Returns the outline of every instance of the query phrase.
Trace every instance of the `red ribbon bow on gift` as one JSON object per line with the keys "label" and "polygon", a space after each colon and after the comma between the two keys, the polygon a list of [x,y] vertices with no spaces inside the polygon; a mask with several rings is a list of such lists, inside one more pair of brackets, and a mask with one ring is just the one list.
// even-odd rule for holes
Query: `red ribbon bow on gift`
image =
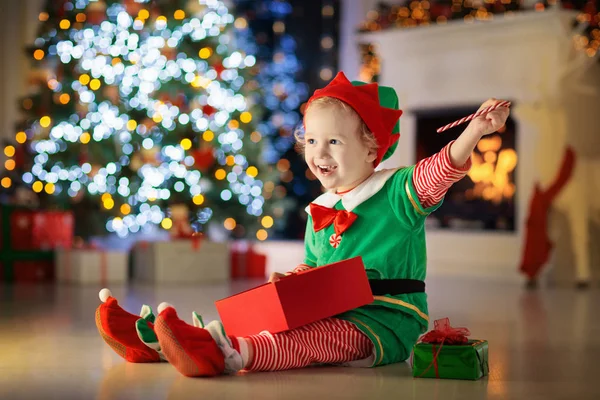
{"label": "red ribbon bow on gift", "polygon": [[348,229],[353,223],[357,219],[357,215],[351,212],[344,210],[338,210],[311,203],[310,206],[311,215],[313,219],[313,225],[315,232],[319,231],[334,223],[335,234],[340,235]]}
{"label": "red ribbon bow on gift", "polygon": [[[454,328],[450,326],[449,318],[434,320],[434,330],[428,332],[420,338],[419,343],[427,343],[432,344],[433,359],[429,366],[419,375],[419,377],[423,376],[432,366],[434,366],[436,378],[439,378],[438,365],[437,358],[444,344],[451,345],[463,345],[467,343],[470,332],[467,328],[462,327]],[[436,352],[436,344],[440,345]]]}
{"label": "red ribbon bow on gift", "polygon": [[467,328],[462,327],[456,328],[450,327],[449,318],[444,318],[434,321],[434,330],[431,331],[422,336],[419,342],[424,343],[439,344],[462,345],[467,343],[470,332]]}
{"label": "red ribbon bow on gift", "polygon": [[200,249],[204,236],[202,232],[189,232],[181,227],[186,226],[184,222],[176,223],[173,228],[176,228],[172,232],[172,239],[191,239],[192,248],[196,251]]}

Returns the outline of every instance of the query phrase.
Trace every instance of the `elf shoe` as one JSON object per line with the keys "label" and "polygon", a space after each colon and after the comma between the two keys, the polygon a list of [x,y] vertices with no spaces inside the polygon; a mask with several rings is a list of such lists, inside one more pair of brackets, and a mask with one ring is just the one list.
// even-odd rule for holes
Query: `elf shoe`
{"label": "elf shoe", "polygon": [[159,312],[155,325],[155,331],[164,355],[169,362],[183,375],[191,377],[196,377],[200,376],[209,377],[227,373],[234,373],[242,369],[242,358],[238,351],[234,350],[232,343],[226,335],[220,322],[214,321],[205,327],[199,314],[193,313],[193,321],[194,325],[190,325],[179,319],[175,309],[167,303],[161,303],[158,308]]}
{"label": "elf shoe", "polygon": [[141,317],[130,313],[121,308],[111,292],[105,288],[100,291],[99,295],[102,303],[96,310],[95,319],[98,330],[103,339],[113,350],[127,361],[135,363],[157,362],[161,361],[161,356],[157,338],[153,331],[154,316],[150,307],[146,305],[142,306]]}

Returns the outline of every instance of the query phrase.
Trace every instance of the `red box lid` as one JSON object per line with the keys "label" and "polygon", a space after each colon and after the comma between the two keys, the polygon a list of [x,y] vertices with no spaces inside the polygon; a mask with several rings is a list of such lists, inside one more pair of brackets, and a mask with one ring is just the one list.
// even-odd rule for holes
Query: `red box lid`
{"label": "red box lid", "polygon": [[237,336],[246,336],[256,334],[266,330],[272,333],[276,333],[295,328],[357,308],[373,302],[373,297],[361,256],[322,266],[283,278],[277,282],[264,284],[260,286],[221,300],[215,303],[227,334]]}

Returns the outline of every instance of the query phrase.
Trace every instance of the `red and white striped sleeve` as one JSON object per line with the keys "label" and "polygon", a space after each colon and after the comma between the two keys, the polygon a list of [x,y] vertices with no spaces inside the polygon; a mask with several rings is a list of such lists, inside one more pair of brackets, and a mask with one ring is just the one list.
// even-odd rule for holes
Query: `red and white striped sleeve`
{"label": "red and white striped sleeve", "polygon": [[471,167],[471,157],[463,166],[457,167],[453,165],[450,159],[450,148],[454,141],[452,141],[439,152],[418,162],[415,167],[413,173],[413,183],[421,205],[426,208],[436,205],[440,202],[447,192],[451,185],[463,178],[467,173]]}

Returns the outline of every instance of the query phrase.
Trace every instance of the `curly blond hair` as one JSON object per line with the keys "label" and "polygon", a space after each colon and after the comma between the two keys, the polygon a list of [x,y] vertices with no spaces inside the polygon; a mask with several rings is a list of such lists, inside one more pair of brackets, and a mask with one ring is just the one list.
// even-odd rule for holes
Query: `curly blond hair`
{"label": "curly blond hair", "polygon": [[[339,99],[332,97],[321,97],[312,101],[306,109],[305,114],[311,109],[316,107],[325,108],[336,108],[359,120],[359,133],[363,142],[368,149],[376,152],[379,146],[373,134],[369,129],[366,124],[358,114],[351,106]],[[304,129],[302,124],[295,132],[294,136],[296,140],[296,150],[303,155],[306,144],[304,137]]]}

